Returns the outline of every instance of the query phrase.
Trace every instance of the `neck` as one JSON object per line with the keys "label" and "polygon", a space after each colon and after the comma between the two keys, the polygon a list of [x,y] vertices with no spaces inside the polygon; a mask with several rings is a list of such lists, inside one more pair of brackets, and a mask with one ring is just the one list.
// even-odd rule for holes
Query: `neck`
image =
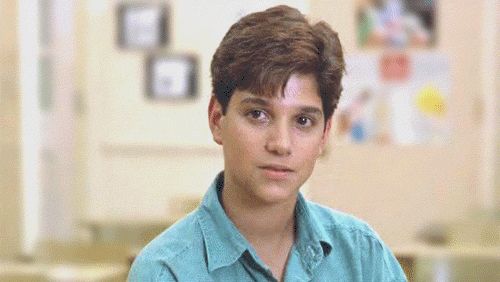
{"label": "neck", "polygon": [[295,222],[295,210],[296,200],[282,203],[255,205],[254,201],[246,199],[236,189],[224,186],[222,193],[222,201],[225,212],[244,236],[254,245],[255,242],[269,242],[267,243],[279,242],[285,238],[292,238],[293,242]]}
{"label": "neck", "polygon": [[242,193],[235,187],[231,187],[226,181],[222,194],[222,204],[226,213],[238,229],[254,248],[258,255],[271,270],[274,277],[280,282],[284,277],[289,254],[295,239],[295,209],[297,198],[295,197],[289,201],[280,203],[264,204],[266,203],[259,204]]}

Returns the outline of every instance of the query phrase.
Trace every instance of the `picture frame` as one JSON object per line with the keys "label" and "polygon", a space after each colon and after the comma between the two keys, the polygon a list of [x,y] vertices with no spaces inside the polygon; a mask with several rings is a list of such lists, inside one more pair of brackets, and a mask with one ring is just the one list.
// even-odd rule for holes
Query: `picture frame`
{"label": "picture frame", "polygon": [[118,6],[118,46],[123,49],[155,49],[165,45],[169,40],[169,36],[168,32],[169,26],[169,7],[164,3],[123,3]]}
{"label": "picture frame", "polygon": [[436,47],[437,37],[436,22],[438,21],[437,6],[437,0],[419,0],[369,1],[356,0],[356,4],[356,34],[358,47],[362,49],[383,49],[404,48],[429,49]]}
{"label": "picture frame", "polygon": [[180,54],[165,54],[161,55],[151,55],[147,58],[146,65],[146,87],[147,97],[153,100],[182,100],[195,98],[197,95],[197,84],[198,60],[194,55]]}

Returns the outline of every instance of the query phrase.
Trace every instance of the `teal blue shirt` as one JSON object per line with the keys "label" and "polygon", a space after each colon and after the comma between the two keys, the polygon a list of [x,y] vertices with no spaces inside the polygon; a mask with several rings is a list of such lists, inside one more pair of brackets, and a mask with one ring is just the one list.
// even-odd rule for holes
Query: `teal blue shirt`
{"label": "teal blue shirt", "polygon": [[[270,270],[258,256],[255,250],[238,230],[225,213],[219,199],[223,185],[222,172],[210,187],[201,204],[197,209],[162,233],[145,247],[134,261],[128,278],[130,282],[161,281],[276,281]],[[286,266],[285,281],[406,281],[403,271],[391,252],[372,229],[365,223],[353,217],[308,201],[299,193],[296,208],[296,238]]]}

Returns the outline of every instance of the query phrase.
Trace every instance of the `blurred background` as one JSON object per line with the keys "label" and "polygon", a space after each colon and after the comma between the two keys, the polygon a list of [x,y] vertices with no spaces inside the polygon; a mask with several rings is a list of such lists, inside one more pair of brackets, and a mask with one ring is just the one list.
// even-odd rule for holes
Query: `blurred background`
{"label": "blurred background", "polygon": [[302,191],[310,199],[361,218],[373,226],[399,259],[411,281],[500,281],[500,69],[500,3],[495,0],[406,0],[291,0],[287,1],[173,0],[142,1],[122,0],[0,0],[0,281],[124,281],[131,261],[147,242],[196,206],[214,177],[223,167],[221,149],[211,140],[206,111],[211,92],[209,68],[212,55],[228,28],[243,15],[279,4],[295,6],[313,21],[324,20],[338,32],[344,47],[347,65],[343,96],[334,117],[334,128],[328,148]]}

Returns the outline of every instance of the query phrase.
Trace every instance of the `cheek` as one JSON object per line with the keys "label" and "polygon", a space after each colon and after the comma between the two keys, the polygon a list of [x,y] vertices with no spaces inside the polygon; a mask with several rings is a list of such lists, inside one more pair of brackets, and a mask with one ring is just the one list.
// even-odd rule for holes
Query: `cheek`
{"label": "cheek", "polygon": [[224,147],[231,152],[232,158],[237,161],[242,160],[247,160],[255,156],[259,147],[259,134],[253,130],[249,128],[239,125],[241,126],[230,126],[225,130],[224,135]]}
{"label": "cheek", "polygon": [[319,156],[320,150],[320,145],[321,143],[316,139],[312,140],[304,140],[302,141],[302,145],[297,147],[296,150],[298,154],[299,155],[300,155],[301,162],[305,165],[309,163],[314,163]]}

